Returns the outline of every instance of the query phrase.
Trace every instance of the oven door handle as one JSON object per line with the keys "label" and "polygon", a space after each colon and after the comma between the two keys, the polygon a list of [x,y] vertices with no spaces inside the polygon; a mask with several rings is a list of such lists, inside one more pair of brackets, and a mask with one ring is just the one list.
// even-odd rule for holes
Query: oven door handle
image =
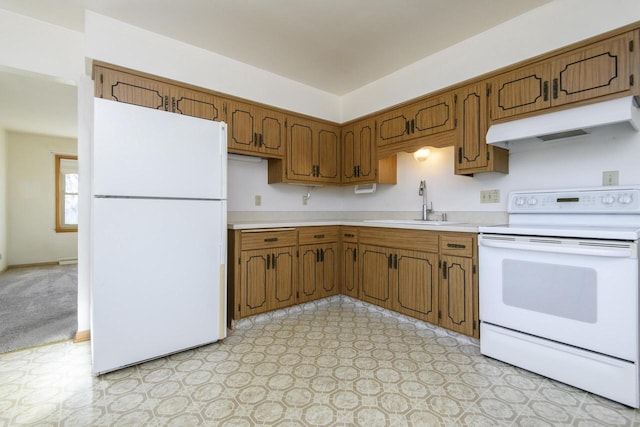
{"label": "oven door handle", "polygon": [[636,254],[635,248],[631,245],[623,247],[612,247],[584,246],[580,247],[575,245],[570,246],[559,244],[542,244],[502,240],[492,240],[484,238],[480,242],[481,246],[496,248],[553,253],[564,254],[570,254],[617,258],[635,258]]}

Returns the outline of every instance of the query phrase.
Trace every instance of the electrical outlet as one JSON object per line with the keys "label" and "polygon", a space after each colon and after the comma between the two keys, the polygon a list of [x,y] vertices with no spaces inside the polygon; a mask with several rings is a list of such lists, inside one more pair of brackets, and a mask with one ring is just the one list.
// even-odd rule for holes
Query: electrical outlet
{"label": "electrical outlet", "polygon": [[605,186],[618,185],[619,179],[619,171],[615,170],[617,171],[603,171],[602,175],[603,181],[603,185]]}
{"label": "electrical outlet", "polygon": [[262,200],[261,195],[255,195],[255,206],[261,206],[262,202]]}
{"label": "electrical outlet", "polygon": [[307,195],[303,195],[302,198],[302,203],[303,205],[307,205],[308,203],[308,199]]}
{"label": "electrical outlet", "polygon": [[500,191],[497,189],[493,190],[481,190],[480,195],[480,202],[483,203],[499,203],[500,199]]}

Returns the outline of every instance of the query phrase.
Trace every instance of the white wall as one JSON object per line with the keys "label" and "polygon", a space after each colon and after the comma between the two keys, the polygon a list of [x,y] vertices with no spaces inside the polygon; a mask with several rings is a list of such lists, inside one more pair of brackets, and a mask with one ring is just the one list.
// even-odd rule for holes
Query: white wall
{"label": "white wall", "polygon": [[[345,211],[415,211],[418,216],[422,201],[418,194],[419,180],[426,180],[429,200],[436,211],[480,211],[505,212],[508,191],[526,189],[597,186],[602,185],[602,171],[618,170],[620,185],[640,184],[640,168],[637,163],[640,158],[640,134],[625,125],[614,128],[594,130],[592,134],[553,143],[510,154],[509,162],[510,174],[494,173],[483,173],[470,177],[454,175],[454,148],[431,149],[431,154],[425,162],[416,162],[411,154],[401,152],[398,156],[398,182],[395,186],[379,185],[376,193],[360,195],[353,194],[353,187],[321,187],[313,189],[307,206],[302,206],[302,197],[309,187],[283,184],[266,185],[267,161],[257,164],[229,161],[229,211],[282,212]],[[480,191],[498,189],[501,193],[500,203],[480,204]],[[262,195],[262,207],[254,206],[254,195]]]}
{"label": "white wall", "polygon": [[7,195],[7,149],[6,134],[5,130],[0,128],[0,253],[1,257],[0,262],[0,272],[4,270],[7,266]]}
{"label": "white wall", "polygon": [[341,98],[341,118],[343,122],[478,76],[535,56],[640,20],[640,2],[636,0],[555,0],[442,51],[418,61],[402,69],[347,94]]}
{"label": "white wall", "polygon": [[8,153],[7,162],[7,196],[8,203],[7,222],[8,232],[7,259],[8,265],[16,265],[57,261],[63,258],[77,258],[77,233],[56,233],[55,228],[55,154],[77,154],[75,139],[21,133],[7,132]]}

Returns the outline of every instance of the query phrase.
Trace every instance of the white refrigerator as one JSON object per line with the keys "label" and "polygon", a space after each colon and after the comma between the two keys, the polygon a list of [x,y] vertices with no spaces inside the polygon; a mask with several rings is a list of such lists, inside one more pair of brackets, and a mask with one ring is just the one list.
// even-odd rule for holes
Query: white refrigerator
{"label": "white refrigerator", "polygon": [[219,340],[226,336],[226,124],[97,98],[94,103],[94,127],[92,153],[91,333],[93,374],[99,374]]}

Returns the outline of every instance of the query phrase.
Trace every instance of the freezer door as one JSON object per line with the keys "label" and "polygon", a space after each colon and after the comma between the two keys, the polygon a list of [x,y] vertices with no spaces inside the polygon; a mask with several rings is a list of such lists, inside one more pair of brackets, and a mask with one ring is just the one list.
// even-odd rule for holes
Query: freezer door
{"label": "freezer door", "polygon": [[91,307],[93,372],[97,374],[219,340],[226,335],[226,301],[225,290],[226,236],[224,228],[227,202],[195,200],[180,200],[102,199],[94,199],[92,295]]}
{"label": "freezer door", "polygon": [[93,195],[101,195],[161,197],[226,199],[226,124],[113,101],[95,98],[94,105],[93,162]]}

